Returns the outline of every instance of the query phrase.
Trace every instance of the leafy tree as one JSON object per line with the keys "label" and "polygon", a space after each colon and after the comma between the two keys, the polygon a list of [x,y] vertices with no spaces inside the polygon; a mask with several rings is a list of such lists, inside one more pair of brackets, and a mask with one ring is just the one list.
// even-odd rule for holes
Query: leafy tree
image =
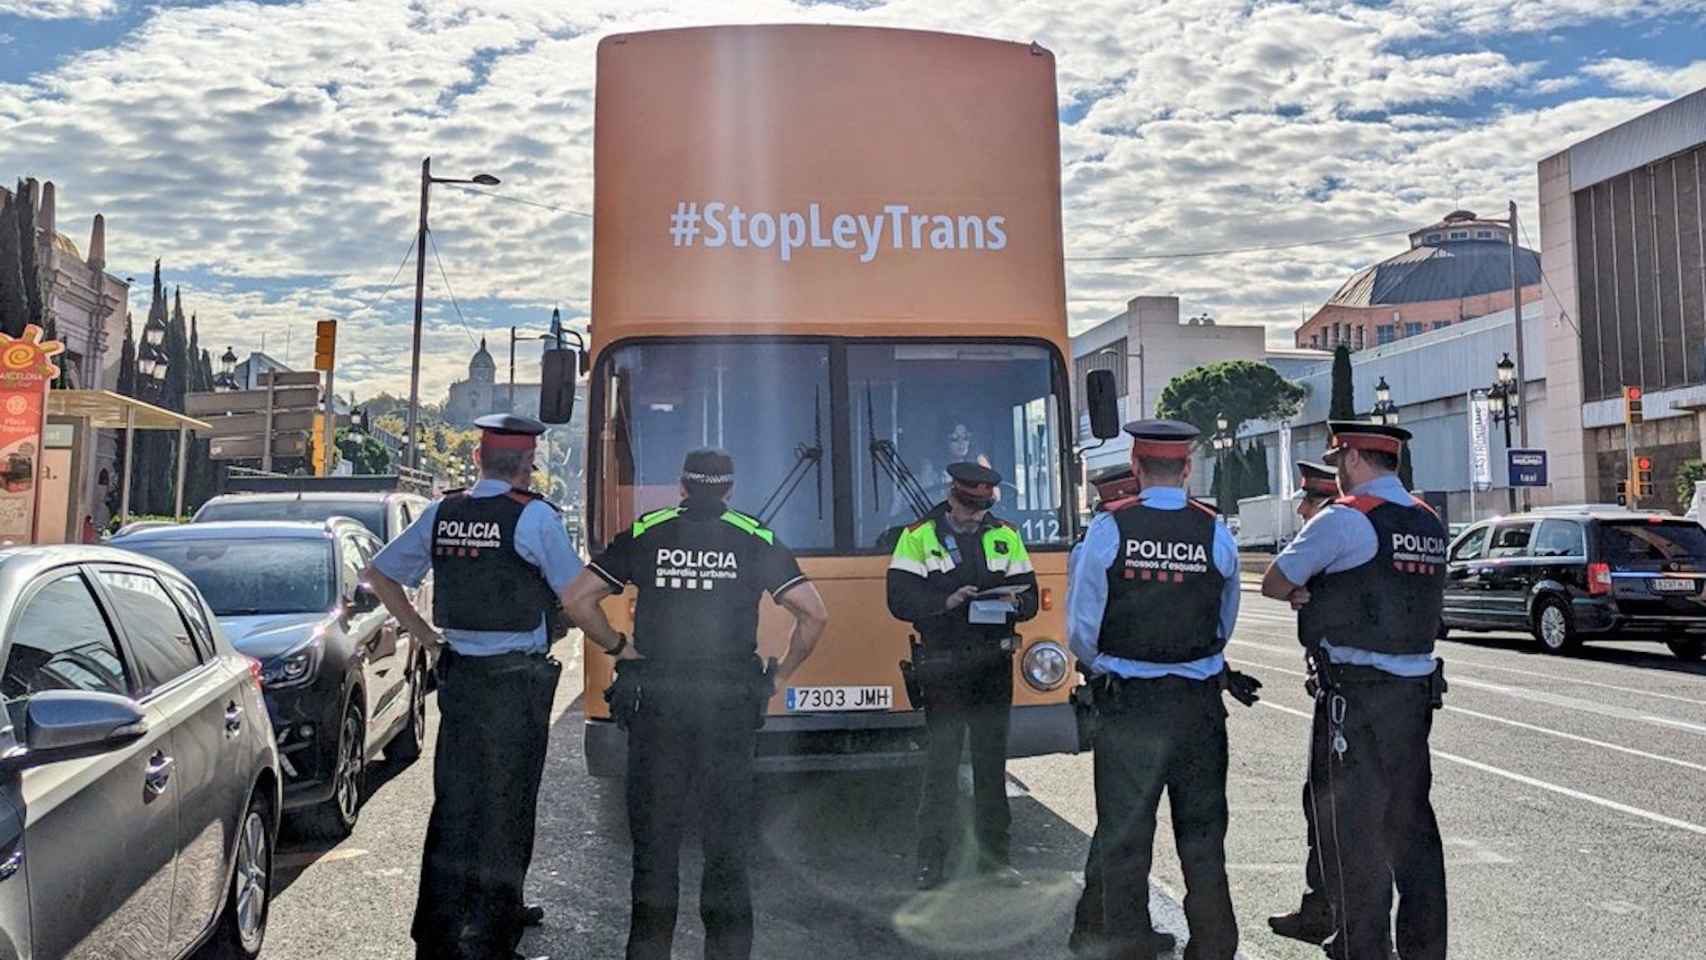
{"label": "leafy tree", "polygon": [[24,283],[18,225],[18,208],[21,202],[8,196],[0,199],[0,332],[16,337],[21,336],[29,317],[29,306]]}
{"label": "leafy tree", "polygon": [[1335,348],[1331,377],[1331,389],[1328,419],[1356,419],[1350,352],[1347,346],[1341,343]]}
{"label": "leafy tree", "polygon": [[1217,429],[1217,418],[1227,419],[1227,429],[1235,433],[1244,422],[1259,419],[1280,420],[1295,414],[1307,394],[1303,388],[1286,380],[1272,366],[1254,361],[1235,360],[1216,362],[1194,368],[1172,379],[1163,391],[1158,406],[1158,416],[1181,420],[1197,427],[1202,433],[1199,443],[1206,447]]}
{"label": "leafy tree", "polygon": [[1675,479],[1676,502],[1686,511],[1693,503],[1696,482],[1706,481],[1706,461],[1691,459],[1679,464]]}
{"label": "leafy tree", "polygon": [[389,474],[392,468],[389,450],[377,439],[361,432],[342,429],[336,432],[336,445],[342,457],[351,461],[355,474]]}
{"label": "leafy tree", "polygon": [[[20,271],[27,304],[27,321],[43,328],[45,332],[54,333],[47,318],[41,287],[41,270],[38,251],[36,209],[40,201],[39,188],[20,180],[16,194],[20,201],[15,208],[19,246]],[[57,339],[57,335],[43,338]]]}

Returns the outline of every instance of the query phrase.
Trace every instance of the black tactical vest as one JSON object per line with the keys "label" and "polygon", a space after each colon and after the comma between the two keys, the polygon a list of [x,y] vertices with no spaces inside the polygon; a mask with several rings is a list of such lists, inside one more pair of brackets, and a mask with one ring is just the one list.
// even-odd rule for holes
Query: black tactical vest
{"label": "black tactical vest", "polygon": [[1352,647],[1379,653],[1408,655],[1432,653],[1441,616],[1446,575],[1447,533],[1435,513],[1419,501],[1408,507],[1373,497],[1341,497],[1333,503],[1362,511],[1373,527],[1377,542],[1377,554],[1367,563],[1343,572],[1318,574],[1308,582],[1310,631],[1334,646]]}
{"label": "black tactical vest", "polygon": [[1120,551],[1107,571],[1108,595],[1098,641],[1099,651],[1119,658],[1160,663],[1181,663],[1210,656],[1224,649],[1225,641],[1218,636],[1220,598],[1225,579],[1214,562],[1215,523],[1211,510],[1193,503],[1180,510],[1155,510],[1134,499],[1109,510],[1119,527]]}
{"label": "black tactical vest", "polygon": [[539,568],[521,557],[513,545],[517,523],[534,496],[514,491],[503,495],[477,498],[461,493],[447,496],[437,504],[432,535],[432,564],[434,575],[433,623],[443,629],[496,632],[523,632],[537,629],[558,602]]}

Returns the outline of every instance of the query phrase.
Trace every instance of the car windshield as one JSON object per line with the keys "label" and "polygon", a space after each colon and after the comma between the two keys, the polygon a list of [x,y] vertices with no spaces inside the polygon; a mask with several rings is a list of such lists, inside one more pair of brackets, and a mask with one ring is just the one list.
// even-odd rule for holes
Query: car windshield
{"label": "car windshield", "polygon": [[1614,566],[1632,563],[1676,561],[1681,560],[1706,561],[1706,530],[1696,523],[1685,521],[1666,521],[1657,523],[1601,523],[1601,549],[1608,563]]}
{"label": "car windshield", "polygon": [[383,539],[387,536],[385,529],[385,510],[382,502],[366,500],[306,499],[252,499],[238,498],[208,503],[195,517],[195,522],[244,521],[322,521],[335,516],[349,517],[359,522],[375,535]]}
{"label": "car windshield", "polygon": [[218,617],[318,612],[330,609],[336,592],[332,548],[330,540],[268,538],[250,540],[228,539],[178,539],[116,545],[153,557],[178,569],[196,585]]}

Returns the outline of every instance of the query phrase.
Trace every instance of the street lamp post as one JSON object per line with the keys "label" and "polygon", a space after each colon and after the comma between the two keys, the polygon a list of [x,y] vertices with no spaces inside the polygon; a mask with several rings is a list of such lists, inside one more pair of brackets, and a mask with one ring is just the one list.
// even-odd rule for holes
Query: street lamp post
{"label": "street lamp post", "polygon": [[[1520,395],[1515,383],[1516,366],[1507,352],[1495,366],[1496,380],[1488,392],[1488,409],[1493,419],[1502,424],[1508,464],[1512,440],[1512,422],[1520,419]],[[1509,512],[1516,513],[1517,507],[1516,487],[1510,484],[1510,479],[1507,474],[1507,500]]]}
{"label": "street lamp post", "polygon": [[417,250],[417,269],[413,324],[411,359],[411,382],[407,421],[408,465],[412,468],[419,467],[419,452],[417,428],[419,383],[424,296],[425,262],[428,239],[428,217],[430,186],[435,183],[460,184],[478,184],[484,186],[494,186],[500,183],[499,178],[483,173],[469,179],[435,178],[430,173],[430,156],[422,160]]}
{"label": "street lamp post", "polygon": [[234,374],[235,366],[238,360],[233,348],[229,345],[220,359],[221,363],[220,373],[215,379],[215,388],[227,390],[234,390],[236,386]]}
{"label": "street lamp post", "polygon": [[1378,381],[1375,392],[1376,396],[1376,402],[1372,412],[1372,421],[1377,424],[1395,426],[1399,421],[1398,405],[1392,400],[1390,388],[1382,376]]}
{"label": "street lamp post", "polygon": [[1230,431],[1227,418],[1223,415],[1217,417],[1215,434],[1211,438],[1211,446],[1216,454],[1216,489],[1215,493],[1217,506],[1222,516],[1228,515],[1228,506],[1224,501],[1228,500],[1228,479],[1226,473],[1226,456],[1235,444],[1235,439]]}

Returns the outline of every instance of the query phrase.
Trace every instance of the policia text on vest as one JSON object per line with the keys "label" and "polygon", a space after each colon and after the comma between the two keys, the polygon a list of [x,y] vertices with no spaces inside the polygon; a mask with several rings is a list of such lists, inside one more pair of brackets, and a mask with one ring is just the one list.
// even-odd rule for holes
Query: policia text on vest
{"label": "policia text on vest", "polygon": [[1307,914],[1309,894],[1299,912],[1270,919],[1276,933],[1324,943],[1329,956],[1341,959],[1384,955],[1391,923],[1392,890],[1398,891],[1395,947],[1405,959],[1444,960],[1447,947],[1447,902],[1442,845],[1431,801],[1431,758],[1428,745],[1433,711],[1444,703],[1444,665],[1433,656],[1445,583],[1445,529],[1429,508],[1409,495],[1393,474],[1407,432],[1398,427],[1331,420],[1328,457],[1346,494],[1321,511],[1277,557],[1263,579],[1263,594],[1288,601],[1299,610],[1300,637],[1315,673],[1311,683],[1316,703],[1310,753],[1311,818],[1316,844],[1307,880],[1330,905],[1326,926]]}
{"label": "policia text on vest", "polygon": [[[679,900],[678,854],[690,819],[701,823],[705,863],[700,897],[708,958],[746,960],[752,953],[753,919],[748,868],[755,815],[753,756],[756,733],[775,688],[785,683],[811,653],[828,621],[822,600],[788,549],[760,522],[725,505],[734,480],[734,462],[725,451],[696,449],[684,458],[681,505],[645,514],[613,539],[569,590],[568,609],[590,640],[618,658],[616,679],[606,694],[613,717],[628,733],[626,804],[633,849],[628,960],[667,960],[671,953]],[[796,618],[788,650],[780,662],[760,665],[757,654],[758,607],[766,592]],[[599,601],[631,585],[637,588],[633,639],[617,633],[605,617]]]}

